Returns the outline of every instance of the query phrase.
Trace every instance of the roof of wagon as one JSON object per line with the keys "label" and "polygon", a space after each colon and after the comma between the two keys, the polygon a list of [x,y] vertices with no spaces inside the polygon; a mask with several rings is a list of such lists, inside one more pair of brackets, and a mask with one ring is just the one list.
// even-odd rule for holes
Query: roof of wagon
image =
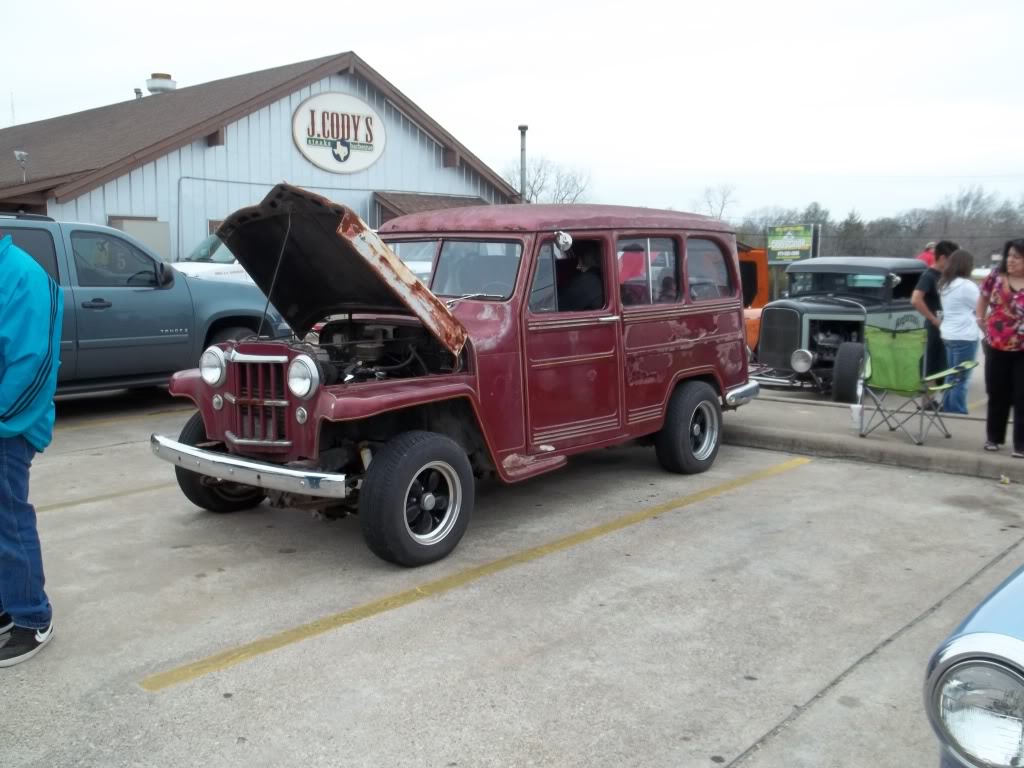
{"label": "roof of wagon", "polygon": [[733,228],[720,220],[696,214],[647,208],[605,205],[577,204],[548,205],[538,204],[511,204],[422,212],[395,218],[380,226],[380,234],[432,232],[538,232],[568,230],[628,229],[633,230],[694,230],[733,233]]}

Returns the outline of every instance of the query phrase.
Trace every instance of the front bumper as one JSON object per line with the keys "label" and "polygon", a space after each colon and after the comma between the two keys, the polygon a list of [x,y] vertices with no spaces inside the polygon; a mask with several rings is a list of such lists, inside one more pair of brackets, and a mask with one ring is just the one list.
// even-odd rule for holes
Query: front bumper
{"label": "front bumper", "polygon": [[151,437],[151,450],[157,457],[189,471],[219,479],[265,489],[310,496],[340,499],[345,498],[348,492],[345,474],[318,472],[291,468],[201,449],[171,440],[154,433]]}
{"label": "front bumper", "polygon": [[734,407],[738,407],[751,401],[758,396],[760,389],[758,382],[751,380],[745,384],[727,391],[725,395],[725,402],[727,406]]}

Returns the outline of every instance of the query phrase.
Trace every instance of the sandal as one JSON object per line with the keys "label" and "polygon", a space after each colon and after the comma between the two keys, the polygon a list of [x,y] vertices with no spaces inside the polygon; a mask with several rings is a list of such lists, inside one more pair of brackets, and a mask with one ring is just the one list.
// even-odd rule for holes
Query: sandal
{"label": "sandal", "polygon": [[995,443],[989,442],[984,443],[984,450],[990,452],[997,452],[999,449],[999,445]]}

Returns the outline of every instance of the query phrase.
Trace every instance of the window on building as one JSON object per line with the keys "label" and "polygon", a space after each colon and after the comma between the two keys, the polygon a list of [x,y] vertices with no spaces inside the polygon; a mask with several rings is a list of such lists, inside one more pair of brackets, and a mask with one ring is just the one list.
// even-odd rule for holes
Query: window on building
{"label": "window on building", "polygon": [[95,232],[76,231],[71,234],[72,249],[77,272],[79,285],[86,287],[152,287],[157,284],[155,262],[148,256],[119,238]]}
{"label": "window on building", "polygon": [[0,227],[0,239],[10,234],[14,244],[29,254],[47,273],[54,281],[59,282],[59,275],[53,238],[49,231],[41,229],[29,229]]}
{"label": "window on building", "polygon": [[733,277],[725,254],[715,241],[701,238],[691,238],[687,240],[687,255],[686,259],[687,281],[690,299],[696,301],[709,300],[732,296],[734,292]]}
{"label": "window on building", "polygon": [[679,284],[678,255],[675,241],[670,238],[629,237],[620,239],[617,248],[619,271],[620,296],[624,306],[673,303],[680,299]]}

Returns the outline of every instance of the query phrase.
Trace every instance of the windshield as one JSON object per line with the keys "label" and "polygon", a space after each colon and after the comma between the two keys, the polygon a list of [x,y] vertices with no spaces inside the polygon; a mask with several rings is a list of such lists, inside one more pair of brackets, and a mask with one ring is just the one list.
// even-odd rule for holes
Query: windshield
{"label": "windshield", "polygon": [[454,297],[473,295],[482,298],[507,299],[512,293],[522,253],[522,244],[517,242],[450,240],[425,240],[419,241],[390,242],[390,246],[404,263],[438,296]]}
{"label": "windshield", "polygon": [[235,262],[235,257],[221,240],[215,235],[210,235],[205,239],[190,253],[181,260],[186,262],[231,264]]}
{"label": "windshield", "polygon": [[860,298],[884,300],[886,274],[853,274],[814,272],[799,272],[789,274],[789,293],[791,297],[816,294],[832,294]]}

